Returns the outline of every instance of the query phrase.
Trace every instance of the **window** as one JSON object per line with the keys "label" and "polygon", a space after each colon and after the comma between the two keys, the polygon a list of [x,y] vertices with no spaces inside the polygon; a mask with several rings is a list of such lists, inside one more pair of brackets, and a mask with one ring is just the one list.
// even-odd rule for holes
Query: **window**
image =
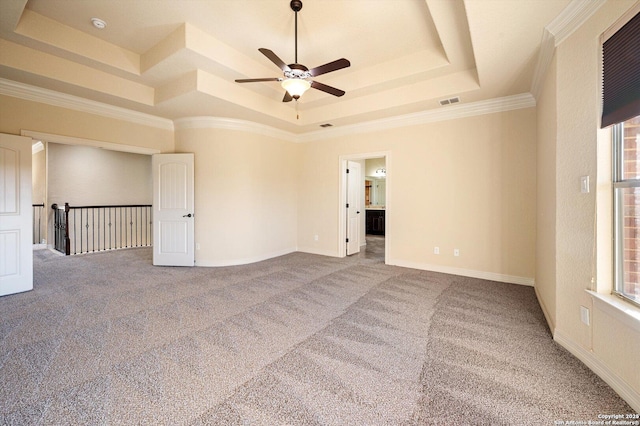
{"label": "window", "polygon": [[613,153],[613,188],[614,198],[613,202],[614,232],[614,292],[622,297],[640,305],[640,115],[626,121],[614,125],[612,129],[614,146]]}

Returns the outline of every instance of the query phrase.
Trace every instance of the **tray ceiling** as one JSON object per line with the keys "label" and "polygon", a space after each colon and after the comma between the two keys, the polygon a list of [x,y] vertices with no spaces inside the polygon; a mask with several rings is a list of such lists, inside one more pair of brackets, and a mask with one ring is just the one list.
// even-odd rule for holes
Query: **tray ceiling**
{"label": "tray ceiling", "polygon": [[[209,116],[247,120],[295,133],[317,131],[320,124],[347,125],[445,107],[438,100],[459,96],[463,104],[530,92],[544,28],[568,5],[569,0],[306,0],[299,15],[298,60],[311,68],[343,57],[351,60],[351,67],[318,77],[318,81],[347,91],[341,99],[313,89],[305,93],[299,102],[282,103],[283,90],[278,82],[237,84],[235,78],[280,77],[281,71],[257,50],[267,47],[288,63],[294,62],[294,15],[287,0],[18,0],[2,0],[3,13],[0,19],[0,77],[173,120],[185,117]],[[104,20],[108,25],[101,31],[91,25],[93,16]]]}

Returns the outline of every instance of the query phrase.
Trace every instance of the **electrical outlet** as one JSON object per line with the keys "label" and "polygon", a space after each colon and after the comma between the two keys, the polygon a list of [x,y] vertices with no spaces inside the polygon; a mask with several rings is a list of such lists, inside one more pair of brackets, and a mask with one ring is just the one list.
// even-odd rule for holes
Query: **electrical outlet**
{"label": "electrical outlet", "polygon": [[583,306],[580,306],[580,314],[581,320],[585,325],[589,326],[590,324],[590,312],[588,308]]}
{"label": "electrical outlet", "polygon": [[195,244],[195,249],[198,250],[200,250],[200,244],[198,243]]}
{"label": "electrical outlet", "polygon": [[454,256],[460,256],[460,250],[458,249],[454,249],[453,252]]}
{"label": "electrical outlet", "polygon": [[314,235],[314,241],[318,241],[319,239],[319,235]]}
{"label": "electrical outlet", "polygon": [[434,247],[434,254],[438,255],[439,253],[440,255],[440,251],[439,247]]}

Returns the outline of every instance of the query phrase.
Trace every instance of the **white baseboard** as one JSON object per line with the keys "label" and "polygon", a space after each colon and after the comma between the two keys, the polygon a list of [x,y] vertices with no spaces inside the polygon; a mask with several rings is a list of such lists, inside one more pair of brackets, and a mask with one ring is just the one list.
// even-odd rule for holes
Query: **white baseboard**
{"label": "white baseboard", "polygon": [[249,264],[258,262],[292,253],[298,250],[295,248],[288,248],[285,249],[269,253],[252,257],[235,259],[231,259],[211,261],[205,261],[196,259],[195,265],[201,267],[212,267],[235,266]]}
{"label": "white baseboard", "polygon": [[430,271],[443,273],[462,276],[483,279],[493,281],[515,284],[529,286],[534,286],[534,279],[529,277],[524,277],[481,271],[452,267],[400,260],[396,259],[391,259],[388,264],[393,265],[410,268]]}
{"label": "white baseboard", "polygon": [[555,324],[550,315],[546,306],[543,302],[542,298],[541,298],[537,287],[534,286],[534,289],[535,293],[538,303],[540,306],[547,323],[553,337],[555,334]]}
{"label": "white baseboard", "polygon": [[315,254],[324,256],[335,257],[339,257],[336,251],[334,251],[319,249],[311,247],[298,247],[297,251],[310,254]]}
{"label": "white baseboard", "polygon": [[640,412],[640,394],[625,382],[622,378],[618,376],[592,352],[582,347],[576,343],[570,338],[559,330],[554,333],[554,340],[586,365],[590,369],[601,378],[637,412]]}

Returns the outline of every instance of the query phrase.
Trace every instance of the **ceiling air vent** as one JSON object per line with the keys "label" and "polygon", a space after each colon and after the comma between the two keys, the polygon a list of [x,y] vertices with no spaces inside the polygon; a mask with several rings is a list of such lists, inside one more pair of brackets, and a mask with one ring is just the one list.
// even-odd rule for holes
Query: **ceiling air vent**
{"label": "ceiling air vent", "polygon": [[319,126],[325,128],[329,127],[332,127],[333,125],[329,123],[324,123],[326,124],[322,124]]}
{"label": "ceiling air vent", "polygon": [[447,99],[441,100],[438,102],[443,106],[453,104],[461,102],[458,96]]}

